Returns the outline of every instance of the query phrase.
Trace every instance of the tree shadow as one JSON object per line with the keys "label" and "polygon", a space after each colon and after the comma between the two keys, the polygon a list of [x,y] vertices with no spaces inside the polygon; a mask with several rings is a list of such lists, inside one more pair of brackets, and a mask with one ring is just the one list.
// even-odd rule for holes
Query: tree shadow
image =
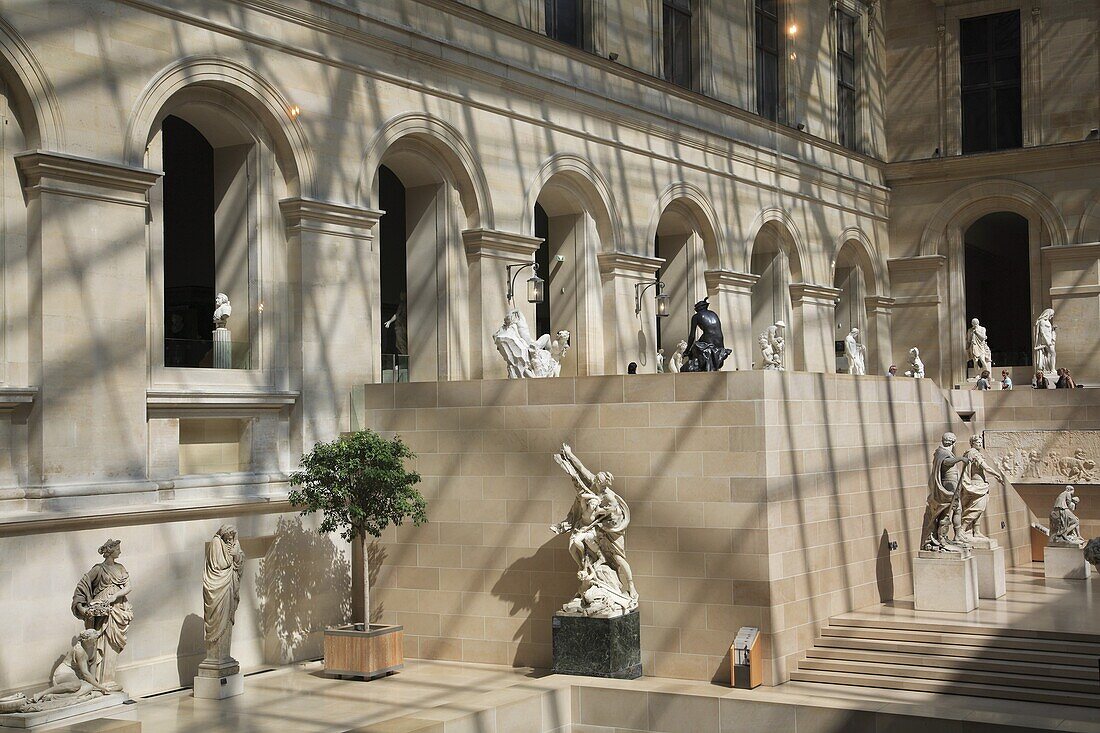
{"label": "tree shadow", "polygon": [[193,613],[186,616],[181,627],[176,653],[178,677],[180,686],[184,687],[192,685],[197,672],[198,666],[205,656],[205,636],[204,619]]}
{"label": "tree shadow", "polygon": [[264,646],[264,657],[266,662],[284,664],[321,655],[320,633],[325,627],[347,622],[351,615],[351,563],[327,535],[321,535],[304,527],[299,517],[279,519],[271,546],[259,563],[256,579],[256,587]]}

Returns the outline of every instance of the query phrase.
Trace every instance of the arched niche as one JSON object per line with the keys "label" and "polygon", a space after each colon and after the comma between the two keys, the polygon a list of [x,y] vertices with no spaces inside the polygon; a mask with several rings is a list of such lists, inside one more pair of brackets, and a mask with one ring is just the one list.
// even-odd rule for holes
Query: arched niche
{"label": "arched niche", "polygon": [[657,222],[653,238],[653,256],[663,262],[657,277],[665,284],[664,293],[669,296],[669,317],[657,320],[657,347],[663,349],[666,357],[674,352],[679,341],[687,338],[694,304],[708,295],[704,274],[707,270],[719,270],[717,235],[714,228],[699,204],[688,198],[677,198],[664,207]]}
{"label": "arched niche", "polygon": [[[834,343],[843,341],[852,328],[859,328],[862,343],[867,347],[867,365],[869,370],[878,363],[877,341],[874,337],[877,326],[869,317],[867,298],[880,294],[876,278],[876,272],[867,244],[861,235],[847,234],[836,254],[833,264],[833,277],[832,286],[839,291],[834,309]],[[837,349],[837,371],[846,372],[848,366],[841,349]]]}
{"label": "arched niche", "polygon": [[794,319],[791,297],[791,284],[802,282],[802,265],[793,233],[780,220],[768,220],[760,227],[751,246],[748,271],[758,278],[752,287],[751,302],[752,333],[757,336],[777,321],[783,321],[786,325],[786,350],[783,364],[787,370],[803,366],[803,356],[799,347],[800,339]]}

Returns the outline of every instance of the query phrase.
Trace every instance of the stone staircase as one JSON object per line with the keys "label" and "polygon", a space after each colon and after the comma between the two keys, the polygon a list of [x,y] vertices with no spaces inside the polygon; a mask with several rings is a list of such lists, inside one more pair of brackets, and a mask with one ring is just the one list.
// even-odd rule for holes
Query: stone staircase
{"label": "stone staircase", "polygon": [[976,626],[910,619],[848,615],[831,618],[790,678],[795,681],[950,694],[1100,708],[1100,621],[1095,634]]}

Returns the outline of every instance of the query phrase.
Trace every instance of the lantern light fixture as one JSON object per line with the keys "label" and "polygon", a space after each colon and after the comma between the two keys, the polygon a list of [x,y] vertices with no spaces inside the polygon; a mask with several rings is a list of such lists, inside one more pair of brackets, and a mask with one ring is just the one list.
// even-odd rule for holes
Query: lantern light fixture
{"label": "lantern light fixture", "polygon": [[538,264],[534,262],[508,265],[506,266],[508,282],[507,298],[510,303],[514,297],[514,287],[516,278],[523,269],[530,267],[533,271],[532,275],[527,281],[527,302],[534,304],[542,304],[545,299],[545,281],[538,276]]}
{"label": "lantern light fixture", "polygon": [[657,318],[663,318],[669,316],[669,308],[670,296],[664,293],[665,284],[661,281],[655,279],[653,282],[635,283],[635,311],[636,315],[640,314],[642,309],[642,297],[649,288],[656,287],[657,291],[655,296],[656,314]]}

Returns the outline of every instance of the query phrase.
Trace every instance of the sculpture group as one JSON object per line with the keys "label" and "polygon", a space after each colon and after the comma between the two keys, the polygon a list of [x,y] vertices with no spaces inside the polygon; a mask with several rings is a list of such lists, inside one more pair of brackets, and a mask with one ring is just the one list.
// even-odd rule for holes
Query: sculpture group
{"label": "sculpture group", "polygon": [[631,520],[628,505],[613,489],[614,475],[603,471],[594,473],[586,468],[568,445],[564,445],[553,458],[572,480],[577,493],[569,514],[560,522],[549,527],[556,534],[568,534],[568,551],[578,567],[577,574],[580,586],[576,596],[562,607],[561,614],[568,615],[608,618],[625,615],[638,607],[638,596],[625,551],[625,532]]}
{"label": "sculpture group", "polygon": [[991,476],[1004,485],[1006,477],[987,461],[982,451],[984,445],[980,434],[970,437],[970,448],[961,456],[954,456],[954,446],[958,439],[952,432],[945,432],[941,438],[941,445],[934,451],[928,484],[929,488],[920,541],[920,550],[926,552],[962,553],[972,547],[988,543],[990,539],[981,532],[979,522],[987,507]]}
{"label": "sculpture group", "polygon": [[498,351],[505,360],[508,379],[556,377],[560,375],[561,364],[569,350],[570,332],[565,330],[559,330],[553,338],[548,334],[544,334],[537,339],[533,338],[524,315],[510,301],[509,309],[504,318],[502,326],[493,334],[493,341]]}

